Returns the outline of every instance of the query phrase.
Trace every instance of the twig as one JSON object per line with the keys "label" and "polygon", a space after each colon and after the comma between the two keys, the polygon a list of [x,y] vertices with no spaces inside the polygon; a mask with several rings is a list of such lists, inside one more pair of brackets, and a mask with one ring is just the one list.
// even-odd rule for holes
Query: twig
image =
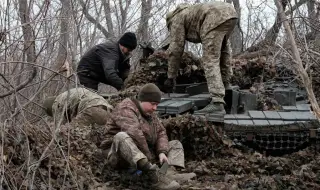
{"label": "twig", "polygon": [[246,52],[235,55],[234,58],[239,59],[249,59],[258,57],[267,56],[269,54],[271,54],[271,51],[265,50],[257,50],[259,51],[250,52]]}
{"label": "twig", "polygon": [[[38,96],[38,93],[39,95],[41,91],[48,85],[51,80],[52,79],[57,75],[55,72],[54,75],[53,73],[51,77],[49,77],[49,78],[43,86],[31,97],[29,101],[25,103],[22,107],[23,108],[29,105],[33,100],[34,99]],[[15,117],[21,110],[21,109],[18,110],[17,108],[16,111],[11,115],[9,119],[11,119]]]}
{"label": "twig", "polygon": [[[68,155],[66,156],[56,137],[57,132],[60,131],[62,125],[63,117],[57,117],[61,119],[58,122],[54,121],[56,125],[55,124],[56,129],[54,130],[52,139],[51,140],[43,152],[38,160],[29,167],[31,167],[34,165],[33,173],[31,183],[29,186],[30,186],[31,190],[33,186],[33,180],[34,182],[36,172],[42,160],[43,160],[48,156],[46,155],[53,143],[56,142],[61,152],[61,153],[66,161],[66,170],[68,170],[71,176],[71,177],[74,181],[74,182],[77,186],[79,189],[79,186],[76,179],[75,178],[72,173],[68,160],[70,153],[69,154],[70,148],[70,136],[68,133]],[[64,109],[66,112],[68,102],[69,100],[69,90],[68,92],[68,96],[66,104],[64,105]],[[69,81],[68,79],[67,84],[68,90],[69,88]],[[64,115],[64,112],[61,112],[62,116]],[[51,78],[55,77],[55,75],[54,75],[49,78]],[[49,79],[46,84],[44,86],[48,83]]]}
{"label": "twig", "polygon": [[1,154],[0,158],[1,168],[0,172],[1,176],[0,185],[2,186],[4,179],[5,168],[4,167],[5,163],[3,162],[5,162],[4,147],[4,139],[5,127],[3,127],[7,124],[6,123],[5,121],[4,124],[0,124],[1,128],[1,143],[2,141],[1,148]]}
{"label": "twig", "polygon": [[[71,78],[72,74],[71,76],[64,76],[63,73],[62,75],[60,71],[56,71],[45,66],[40,65],[33,63],[29,62],[17,61],[9,61],[5,62],[0,62],[0,64],[10,64],[15,63],[26,64],[31,65],[35,67],[39,67],[40,68],[45,69],[52,72],[52,73],[56,73],[55,74],[63,77],[67,79]],[[73,82],[76,82],[72,80],[70,80]]]}
{"label": "twig", "polygon": [[29,78],[24,82],[15,88],[14,89],[2,94],[0,94],[0,98],[3,98],[12,94],[15,92],[16,92],[22,89],[32,81],[35,77],[37,73],[37,71],[35,67],[33,67],[32,70],[31,76],[29,76]]}
{"label": "twig", "polygon": [[316,55],[320,56],[320,53],[312,50],[310,48],[309,50],[310,52]]}
{"label": "twig", "polygon": [[278,0],[274,0],[279,12],[280,16],[280,17],[283,22],[284,27],[288,36],[291,47],[293,59],[297,66],[297,71],[300,76],[302,81],[305,86],[308,96],[309,100],[317,118],[320,119],[320,109],[317,101],[312,88],[312,82],[303,66],[299,51],[298,49],[289,24],[284,12],[280,1]]}

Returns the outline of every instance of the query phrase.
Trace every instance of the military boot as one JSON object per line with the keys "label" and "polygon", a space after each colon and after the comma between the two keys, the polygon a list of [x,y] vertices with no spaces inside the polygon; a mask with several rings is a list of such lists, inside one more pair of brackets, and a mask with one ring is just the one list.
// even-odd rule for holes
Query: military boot
{"label": "military boot", "polygon": [[220,102],[211,102],[211,103],[207,105],[207,106],[202,109],[198,111],[193,112],[196,114],[226,114],[226,112],[224,108],[224,104]]}
{"label": "military boot", "polygon": [[145,159],[142,159],[137,162],[138,168],[139,168],[149,176],[153,185],[152,184],[153,189],[164,190],[175,190],[180,188],[180,184],[173,180],[167,177],[166,174],[167,171],[161,171],[159,167],[155,164],[152,164]]}
{"label": "military boot", "polygon": [[170,167],[168,170],[167,175],[167,177],[173,180],[175,180],[179,183],[183,183],[188,181],[191,180],[191,179],[196,177],[196,174],[192,172],[193,173],[178,173],[174,168]]}
{"label": "military boot", "polygon": [[166,174],[162,174],[159,170],[158,168],[157,170],[149,171],[148,174],[150,177],[152,183],[153,183],[152,187],[155,189],[162,190],[175,190],[180,188],[180,184],[176,181],[167,177]]}

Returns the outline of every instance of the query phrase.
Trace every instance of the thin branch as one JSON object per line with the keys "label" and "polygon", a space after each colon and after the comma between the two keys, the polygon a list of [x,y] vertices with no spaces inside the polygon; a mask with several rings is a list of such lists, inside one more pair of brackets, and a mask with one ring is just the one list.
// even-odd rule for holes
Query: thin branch
{"label": "thin branch", "polygon": [[[291,14],[302,5],[306,3],[308,0],[304,0],[300,0],[300,1],[295,4],[295,5],[290,8],[292,9],[287,10],[285,13],[285,15],[287,15]],[[313,1],[311,0],[309,0],[309,1]]]}
{"label": "thin branch", "polygon": [[80,4],[82,7],[83,12],[87,19],[92,23],[96,25],[99,30],[103,33],[106,38],[108,38],[112,37],[112,33],[111,35],[100,23],[100,22],[97,21],[88,11],[87,6],[86,8],[86,3],[82,0],[78,0]]}
{"label": "thin branch", "polygon": [[293,59],[293,60],[296,64],[297,71],[306,89],[308,96],[309,100],[317,118],[320,119],[320,109],[315,96],[312,86],[312,82],[303,66],[303,65],[298,48],[288,21],[285,14],[284,15],[283,7],[280,2],[280,0],[274,0],[277,7],[286,32],[288,36],[290,44],[291,44],[291,48]]}

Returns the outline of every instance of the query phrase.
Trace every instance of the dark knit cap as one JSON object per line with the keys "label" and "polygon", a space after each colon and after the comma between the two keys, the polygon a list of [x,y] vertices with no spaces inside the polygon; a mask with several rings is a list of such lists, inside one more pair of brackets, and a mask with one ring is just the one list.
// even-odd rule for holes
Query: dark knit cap
{"label": "dark knit cap", "polygon": [[156,102],[160,103],[161,99],[161,92],[159,88],[154,84],[153,83],[149,83],[145,85],[144,85],[141,89],[138,95],[138,100],[142,102]]}
{"label": "dark knit cap", "polygon": [[131,50],[134,50],[137,46],[137,39],[135,34],[131,32],[127,32],[120,38],[119,43],[120,44],[125,47]]}

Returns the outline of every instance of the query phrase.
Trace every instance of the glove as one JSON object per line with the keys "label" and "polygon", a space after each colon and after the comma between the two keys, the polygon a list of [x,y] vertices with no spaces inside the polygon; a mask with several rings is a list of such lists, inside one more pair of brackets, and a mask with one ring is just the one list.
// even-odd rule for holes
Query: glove
{"label": "glove", "polygon": [[164,87],[170,92],[172,92],[175,84],[174,83],[174,79],[172,78],[168,78],[164,83]]}

